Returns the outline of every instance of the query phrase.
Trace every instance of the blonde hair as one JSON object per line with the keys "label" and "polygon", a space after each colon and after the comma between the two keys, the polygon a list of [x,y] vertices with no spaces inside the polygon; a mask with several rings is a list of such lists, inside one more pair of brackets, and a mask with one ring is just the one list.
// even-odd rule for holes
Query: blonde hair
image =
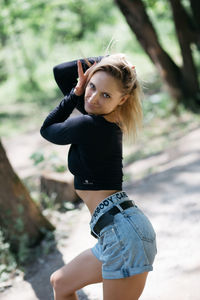
{"label": "blonde hair", "polygon": [[99,62],[90,69],[90,71],[86,85],[95,73],[99,71],[103,71],[107,73],[121,82],[121,90],[122,96],[127,96],[127,100],[123,104],[118,106],[116,110],[116,122],[120,127],[125,136],[133,138],[135,140],[138,134],[139,129],[141,129],[142,125],[143,116],[142,107],[142,90],[139,82],[137,78],[135,67],[130,64],[126,59],[124,54],[119,53],[106,56]]}

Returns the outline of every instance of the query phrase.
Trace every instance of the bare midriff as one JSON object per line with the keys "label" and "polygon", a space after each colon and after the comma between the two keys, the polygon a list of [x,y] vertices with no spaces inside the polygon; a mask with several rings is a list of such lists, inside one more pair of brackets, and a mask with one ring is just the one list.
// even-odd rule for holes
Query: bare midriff
{"label": "bare midriff", "polygon": [[81,198],[88,208],[91,214],[92,215],[95,209],[101,201],[113,194],[119,191],[117,190],[101,190],[97,191],[85,190],[76,190],[76,192],[80,198]]}

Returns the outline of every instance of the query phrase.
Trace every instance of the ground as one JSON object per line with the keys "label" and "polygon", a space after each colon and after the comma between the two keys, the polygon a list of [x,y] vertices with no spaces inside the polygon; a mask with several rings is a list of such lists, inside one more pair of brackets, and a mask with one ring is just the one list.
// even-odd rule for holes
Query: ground
{"label": "ground", "polygon": [[[199,300],[200,258],[199,254],[200,228],[199,224],[200,214],[200,128],[196,128],[178,140],[171,146],[159,154],[142,159],[127,166],[124,171],[129,179],[124,185],[124,189],[140,208],[147,214],[154,226],[157,235],[158,253],[154,265],[154,271],[150,272],[144,292],[140,300]],[[87,248],[93,246],[96,241],[89,233],[89,224],[90,216],[85,206],[81,205],[78,209],[61,214],[55,214],[51,222],[56,222],[57,227],[56,234],[61,237],[55,250],[46,256],[43,256],[30,266],[26,273],[24,278],[20,276],[9,284],[0,295],[1,300],[13,300],[17,299],[26,300],[53,300],[52,290],[49,283],[49,277],[52,272],[70,260],[76,255]],[[34,173],[35,169],[30,170],[31,166],[25,158],[29,156],[30,147],[22,156],[22,160],[17,162],[14,158],[25,149],[19,139],[11,141],[4,139],[3,141],[9,157],[15,168],[20,176],[28,176],[29,172]],[[79,293],[80,299],[98,300],[102,299],[101,283],[83,288]],[[31,143],[33,139],[31,153],[41,145],[45,148],[47,144],[37,134],[26,136],[26,143]],[[138,173],[146,173],[142,179],[138,179]]]}

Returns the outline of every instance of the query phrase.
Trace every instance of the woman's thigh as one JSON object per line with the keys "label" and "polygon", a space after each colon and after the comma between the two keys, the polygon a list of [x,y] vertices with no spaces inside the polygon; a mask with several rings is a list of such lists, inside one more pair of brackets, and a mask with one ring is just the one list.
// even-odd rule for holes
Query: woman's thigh
{"label": "woman's thigh", "polygon": [[102,264],[94,255],[91,250],[92,249],[87,249],[76,257],[66,265],[54,272],[51,276],[51,282],[54,288],[61,291],[62,289],[62,293],[71,294],[89,284],[95,283],[102,282]]}
{"label": "woman's thigh", "polygon": [[133,276],[120,279],[103,279],[103,300],[138,300],[144,288],[148,272],[143,272],[145,273],[138,274]]}

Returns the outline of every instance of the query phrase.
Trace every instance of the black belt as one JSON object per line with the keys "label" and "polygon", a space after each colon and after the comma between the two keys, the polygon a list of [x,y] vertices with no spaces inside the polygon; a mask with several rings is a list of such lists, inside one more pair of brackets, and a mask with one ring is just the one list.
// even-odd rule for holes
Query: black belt
{"label": "black belt", "polygon": [[[98,236],[101,230],[106,226],[112,223],[115,215],[121,212],[119,208],[116,206],[115,206],[109,210],[100,217],[95,225],[93,229],[93,231],[91,231],[91,235],[92,235],[96,238],[98,238]],[[132,201],[128,200],[130,201],[125,201],[118,205],[123,209],[124,210],[131,207],[135,206]]]}

